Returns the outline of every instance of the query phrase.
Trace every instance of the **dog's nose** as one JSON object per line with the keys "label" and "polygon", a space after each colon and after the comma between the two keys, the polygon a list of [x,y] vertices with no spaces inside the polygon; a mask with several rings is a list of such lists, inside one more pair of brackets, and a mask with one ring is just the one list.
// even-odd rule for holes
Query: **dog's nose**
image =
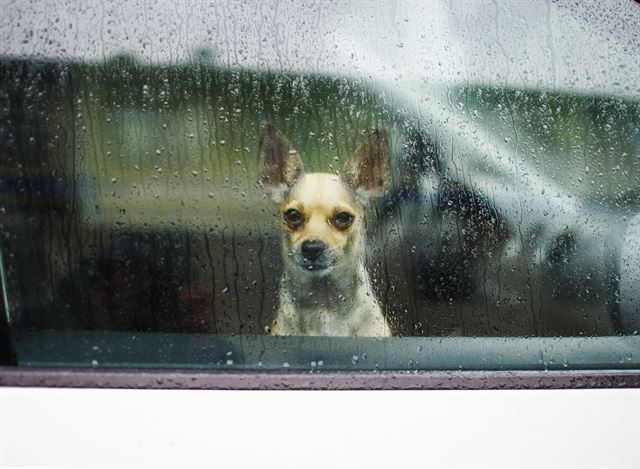
{"label": "dog's nose", "polygon": [[302,243],[301,250],[302,254],[304,258],[310,261],[314,261],[318,259],[322,254],[325,248],[325,244],[321,241],[315,240],[307,240]]}

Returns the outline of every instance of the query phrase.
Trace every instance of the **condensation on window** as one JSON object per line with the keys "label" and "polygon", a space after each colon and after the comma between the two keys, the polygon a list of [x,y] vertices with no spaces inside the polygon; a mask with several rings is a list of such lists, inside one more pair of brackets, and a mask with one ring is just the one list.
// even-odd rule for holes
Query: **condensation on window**
{"label": "condensation on window", "polygon": [[[1,24],[0,87],[0,199],[1,267],[5,317],[16,337],[43,330],[137,333],[200,333],[221,336],[270,336],[283,301],[284,270],[290,258],[301,257],[299,276],[314,283],[311,250],[330,249],[344,230],[361,229],[365,246],[352,269],[362,268],[374,309],[377,304],[389,333],[371,333],[368,327],[341,329],[335,335],[426,337],[596,337],[638,334],[639,320],[637,229],[640,206],[640,107],[637,35],[630,34],[630,19],[600,14],[606,7],[591,1],[579,6],[476,3],[465,6],[443,2],[370,5],[365,15],[357,2],[307,5],[307,11],[286,3],[198,3],[192,11],[179,5],[91,2],[78,8],[70,1],[51,11],[46,1],[30,13],[18,5]],[[321,172],[339,177],[346,190],[343,201],[360,201],[365,188],[347,183],[354,171],[373,178],[375,158],[354,166],[351,158],[370,147],[373,135],[384,136],[388,174],[382,188],[368,191],[361,226],[347,213],[326,220],[335,234],[309,236],[306,255],[286,241],[299,213],[282,222],[288,193],[273,194],[261,160],[261,141],[286,146],[289,164],[300,156],[306,174]],[[344,271],[330,282],[319,273],[327,294],[353,306],[344,314],[363,314],[359,287],[347,288]],[[298,302],[317,291],[300,281],[290,296]],[[363,350],[348,354],[354,367],[363,366]],[[318,330],[308,325],[289,329],[295,336]],[[276,181],[290,190],[286,167]],[[233,366],[235,357],[222,354],[217,360]],[[394,366],[413,360],[395,356]],[[338,263],[348,250],[331,254]],[[324,362],[311,353],[308,363]],[[598,44],[609,37],[606,51]]]}

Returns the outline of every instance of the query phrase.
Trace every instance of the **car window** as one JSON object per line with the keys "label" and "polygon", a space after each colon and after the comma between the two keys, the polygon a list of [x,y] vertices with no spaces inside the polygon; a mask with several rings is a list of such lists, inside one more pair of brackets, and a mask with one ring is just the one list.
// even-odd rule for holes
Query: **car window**
{"label": "car window", "polygon": [[[491,15],[474,3],[468,9],[446,3],[371,6],[376,27],[359,10],[357,2],[316,6],[305,12],[286,5],[200,3],[194,11],[160,2],[141,12],[140,6],[63,3],[53,16],[41,4],[30,14],[19,4],[3,23],[0,62],[0,201],[3,358],[21,367],[158,368],[237,370],[552,370],[637,369],[640,360],[638,280],[640,276],[640,106],[637,38],[627,17],[601,18],[594,2],[582,6],[548,5],[542,14],[525,5],[491,4]],[[525,36],[534,41],[529,50],[520,43]],[[133,25],[130,15],[146,18]],[[597,44],[608,37],[608,50]]]}

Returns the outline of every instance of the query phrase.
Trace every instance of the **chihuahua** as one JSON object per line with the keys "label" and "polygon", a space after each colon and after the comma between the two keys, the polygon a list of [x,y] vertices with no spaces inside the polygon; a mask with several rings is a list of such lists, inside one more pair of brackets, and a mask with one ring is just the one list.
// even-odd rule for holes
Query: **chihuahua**
{"label": "chihuahua", "polygon": [[329,173],[305,173],[300,155],[281,132],[268,123],[261,123],[259,151],[260,167],[259,183],[280,208],[284,269],[280,284],[280,303],[271,331],[275,335],[340,336],[391,336],[390,328],[374,295],[365,265],[365,239],[364,208],[371,199],[382,194],[389,180],[389,136],[386,130],[376,130],[368,135],[348,158],[341,176]]}

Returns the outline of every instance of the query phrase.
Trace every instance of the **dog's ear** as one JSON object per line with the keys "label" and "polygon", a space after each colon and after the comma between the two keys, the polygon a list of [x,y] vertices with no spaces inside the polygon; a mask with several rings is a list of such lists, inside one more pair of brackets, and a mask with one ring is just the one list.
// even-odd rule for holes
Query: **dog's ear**
{"label": "dog's ear", "polygon": [[282,201],[287,191],[297,180],[303,172],[303,165],[301,157],[297,151],[280,131],[267,122],[262,122],[260,127],[259,158],[260,172],[258,181],[265,189],[268,194],[278,203]]}
{"label": "dog's ear", "polygon": [[386,129],[376,129],[369,134],[357,147],[355,151],[347,158],[344,169],[344,180],[356,193],[365,202],[372,198],[380,195],[387,186],[389,181],[389,151],[390,143],[389,134]]}

